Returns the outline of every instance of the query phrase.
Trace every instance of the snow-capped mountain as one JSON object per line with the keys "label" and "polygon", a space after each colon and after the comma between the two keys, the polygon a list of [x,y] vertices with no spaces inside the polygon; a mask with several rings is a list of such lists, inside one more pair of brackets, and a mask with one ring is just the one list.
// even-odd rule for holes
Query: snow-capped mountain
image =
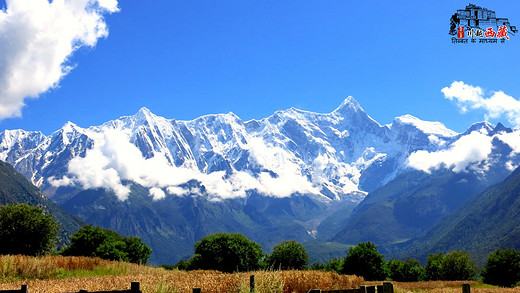
{"label": "snow-capped mountain", "polygon": [[292,108],[284,111],[277,111],[270,117],[260,120],[243,121],[233,113],[203,116],[188,122],[158,117],[144,107],[135,115],[122,117],[99,126],[83,128],[69,122],[50,136],[21,130],[7,130],[0,134],[0,158],[12,164],[35,184],[51,195],[58,186],[74,186],[84,188],[101,187],[113,190],[121,199],[127,198],[129,190],[124,181],[131,181],[149,188],[152,197],[159,199],[169,194],[180,195],[190,192],[181,186],[191,180],[199,180],[213,198],[226,198],[245,197],[250,189],[269,196],[285,197],[295,194],[313,195],[325,201],[345,199],[359,202],[367,192],[379,187],[407,168],[405,163],[410,153],[418,150],[435,151],[444,148],[456,139],[458,134],[446,128],[442,123],[422,121],[409,115],[396,118],[391,125],[381,125],[365,113],[357,102],[350,96],[333,112],[325,114],[309,112]]}
{"label": "snow-capped mountain", "polygon": [[[501,180],[520,164],[520,131],[481,122],[472,125],[463,133],[457,133],[446,128],[442,123],[423,121],[410,115],[395,118],[391,124],[381,125],[365,113],[357,101],[350,97],[331,113],[317,113],[290,108],[260,120],[243,121],[233,113],[203,116],[189,121],[162,118],[143,108],[134,115],[121,117],[98,126],[83,128],[69,122],[51,135],[21,130],[6,130],[0,134],[0,159],[11,164],[69,212],[83,221],[115,230],[124,235],[140,236],[154,251],[151,261],[155,263],[173,263],[192,252],[193,244],[202,237],[215,232],[240,232],[269,249],[282,240],[293,239],[300,241],[328,240],[344,229],[355,206],[365,207],[380,197],[367,195],[391,182],[400,187],[399,178],[413,178],[418,187],[428,183],[429,173],[437,174],[441,171],[472,174],[461,178],[470,178],[482,186]],[[409,170],[421,170],[422,176],[407,175]],[[354,215],[361,215],[358,208]],[[437,206],[447,206],[441,202]]]}

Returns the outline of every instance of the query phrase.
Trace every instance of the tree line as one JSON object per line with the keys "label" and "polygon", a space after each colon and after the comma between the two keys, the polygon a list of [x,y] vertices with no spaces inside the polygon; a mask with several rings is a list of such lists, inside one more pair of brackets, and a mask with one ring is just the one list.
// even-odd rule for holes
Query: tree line
{"label": "tree line", "polygon": [[[19,254],[36,256],[56,253],[58,226],[53,217],[45,212],[42,208],[24,204],[8,205],[0,207],[0,254]],[[82,256],[99,257],[104,259],[145,264],[153,251],[137,237],[124,237],[113,231],[88,225],[81,228],[71,236],[71,244],[57,253],[67,256]]]}
{"label": "tree line", "polygon": [[419,260],[413,259],[385,261],[383,255],[378,252],[376,245],[369,242],[362,243],[350,248],[344,259],[333,259],[326,263],[314,263],[308,267],[309,258],[305,248],[299,243],[293,240],[289,241],[284,241],[275,246],[271,254],[265,254],[259,244],[248,239],[243,234],[218,233],[203,238],[194,245],[194,255],[188,260],[181,260],[174,266],[165,265],[164,268],[187,270],[207,269],[225,272],[241,272],[259,270],[284,270],[291,269],[300,270],[304,269],[328,271],[333,271],[337,273],[362,276],[366,281],[375,281],[390,280],[402,282],[412,282],[434,280],[471,280],[476,279],[479,273],[485,283],[505,287],[510,287],[520,284],[520,251],[512,249],[499,249],[489,255],[484,269],[479,272],[473,260],[467,252],[459,251],[431,254],[427,258],[426,266],[421,265]]}
{"label": "tree line", "polygon": [[[174,266],[164,265],[165,268],[187,270],[207,269],[231,273],[260,270],[301,270],[305,269],[329,271],[334,271],[338,273],[362,276],[368,281],[389,279],[394,281],[409,282],[432,280],[470,280],[476,278],[479,273],[485,283],[506,287],[510,287],[520,284],[520,251],[512,249],[499,249],[489,255],[484,269],[479,272],[473,261],[467,252],[453,251],[445,254],[439,253],[429,255],[425,266],[415,259],[385,261],[383,255],[379,253],[376,246],[369,242],[362,243],[350,248],[344,259],[333,259],[326,263],[315,263],[308,267],[309,257],[304,247],[294,240],[283,241],[274,247],[272,253],[265,254],[260,245],[241,234],[217,233],[203,238],[194,245],[194,255],[188,260],[181,260]],[[0,254],[9,254],[40,255],[56,253],[56,243],[58,226],[51,215],[45,213],[43,209],[25,204],[0,206]],[[137,237],[124,237],[113,231],[88,225],[81,228],[71,236],[71,244],[57,253],[64,255],[99,257],[105,259],[145,264],[152,253],[151,249]]]}

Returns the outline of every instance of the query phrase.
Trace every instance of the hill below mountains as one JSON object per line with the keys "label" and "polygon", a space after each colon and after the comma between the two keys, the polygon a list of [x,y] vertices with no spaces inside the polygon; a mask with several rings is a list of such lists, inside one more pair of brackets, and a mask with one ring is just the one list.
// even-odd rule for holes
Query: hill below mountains
{"label": "hill below mountains", "polygon": [[387,247],[414,239],[431,228],[443,217],[459,207],[486,187],[503,179],[520,164],[520,131],[484,122],[473,124],[462,134],[446,128],[442,123],[423,121],[410,115],[395,118],[391,124],[381,125],[370,117],[353,98],[349,97],[332,113],[317,113],[290,108],[259,120],[243,121],[233,113],[208,115],[188,121],[162,118],[144,108],[134,115],[121,117],[98,126],[83,128],[69,122],[61,129],[48,136],[41,133],[21,130],[6,130],[0,134],[0,159],[10,163],[58,204],[83,221],[115,230],[123,235],[140,237],[153,248],[152,263],[174,263],[181,258],[191,255],[194,243],[202,237],[215,232],[240,232],[269,249],[282,240],[293,239],[317,247],[317,243],[333,240],[344,245],[324,244],[315,259],[332,255],[322,248],[328,246],[337,251],[361,241],[370,240]]}
{"label": "hill below mountains", "polygon": [[344,222],[344,229],[337,234],[332,240],[353,245],[362,242],[370,241],[382,247],[385,252],[386,247],[406,242],[419,236],[426,232],[440,220],[457,209],[489,186],[502,180],[511,173],[501,166],[505,163],[498,160],[492,163],[488,163],[486,173],[470,171],[456,173],[445,168],[427,173],[420,171],[412,171],[401,174],[390,182],[371,193],[355,208],[348,220]]}
{"label": "hill below mountains", "polygon": [[0,205],[9,205],[21,203],[26,203],[32,206],[37,206],[42,208],[54,217],[59,226],[58,237],[59,235],[58,247],[62,247],[70,242],[70,238],[74,232],[78,230],[81,224],[80,221],[69,214],[52,201],[44,196],[42,192],[27,179],[13,168],[10,164],[0,161]]}
{"label": "hill below mountains", "polygon": [[503,181],[488,188],[483,192],[471,198],[461,207],[436,223],[428,233],[414,241],[399,255],[404,256],[413,256],[424,260],[430,252],[443,252],[455,250],[461,250],[468,251],[482,265],[490,253],[499,248],[504,249],[509,248],[520,249],[520,169],[517,169]]}

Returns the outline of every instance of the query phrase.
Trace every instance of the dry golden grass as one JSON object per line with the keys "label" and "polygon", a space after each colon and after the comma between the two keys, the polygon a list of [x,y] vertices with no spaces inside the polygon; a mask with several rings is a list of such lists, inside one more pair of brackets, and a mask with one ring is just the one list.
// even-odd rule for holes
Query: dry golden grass
{"label": "dry golden grass", "polygon": [[[147,293],[191,293],[193,288],[201,288],[203,293],[244,293],[249,292],[249,278],[251,274],[255,275],[255,292],[262,293],[281,293],[306,292],[311,289],[332,290],[339,289],[358,288],[361,284],[372,285],[378,285],[382,282],[370,282],[364,283],[363,279],[355,276],[340,275],[329,272],[303,271],[264,271],[249,273],[226,274],[215,271],[168,271],[160,268],[108,261],[97,258],[52,256],[40,257],[14,256],[0,256],[0,290],[19,289],[22,284],[27,284],[30,293],[77,292],[81,289],[92,291],[130,289],[130,282],[140,282],[142,292]],[[471,293],[520,293],[520,288],[499,288],[483,284],[479,282],[462,282],[431,281],[427,282],[401,283],[393,282],[396,293],[462,293],[462,283],[471,283]]]}
{"label": "dry golden grass", "polygon": [[22,279],[42,279],[64,277],[68,275],[120,275],[131,274],[148,270],[155,270],[150,267],[127,263],[114,262],[100,259],[101,258],[77,257],[51,256],[35,257],[16,255],[0,255],[0,282],[3,282]]}
{"label": "dry golden grass", "polygon": [[484,284],[480,282],[474,281],[430,281],[426,282],[412,282],[408,283],[404,282],[392,282],[396,293],[462,293],[462,284],[471,284],[471,293],[520,293],[520,287],[514,288],[501,288]]}
{"label": "dry golden grass", "polygon": [[[201,288],[203,293],[236,293],[249,292],[249,279],[251,274],[255,274],[255,292],[264,293],[281,293],[304,292],[314,288],[325,290],[336,289],[357,288],[364,281],[361,277],[340,275],[333,273],[306,271],[261,272],[226,274],[215,271],[169,271],[159,268],[107,261],[96,258],[74,257],[47,257],[4,256],[0,258],[0,290],[19,289],[22,284],[27,284],[30,293],[77,292],[81,289],[92,291],[130,289],[130,282],[140,282],[142,291],[146,293],[181,292],[191,293],[193,288]],[[84,275],[83,271],[97,272],[100,276]],[[72,275],[83,275],[83,277],[66,277]]]}

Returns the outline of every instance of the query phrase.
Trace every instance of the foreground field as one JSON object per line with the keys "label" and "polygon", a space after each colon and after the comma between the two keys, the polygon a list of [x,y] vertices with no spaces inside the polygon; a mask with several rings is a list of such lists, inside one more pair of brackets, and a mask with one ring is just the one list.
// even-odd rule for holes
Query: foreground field
{"label": "foreground field", "polygon": [[142,291],[146,293],[153,293],[192,292],[192,288],[201,288],[203,292],[223,293],[228,292],[249,292],[249,278],[251,274],[255,274],[256,292],[304,292],[313,288],[327,289],[356,288],[363,282],[362,278],[323,272],[305,271],[263,272],[226,274],[214,271],[168,271],[163,269],[126,263],[122,263],[106,261],[96,258],[74,257],[43,257],[39,258],[20,256],[0,256],[0,290],[13,289],[19,289],[22,284],[27,284],[30,293],[77,292],[81,289],[92,291],[107,290],[120,290],[129,289],[131,282],[140,282]]}
{"label": "foreground field", "polygon": [[[298,271],[264,272],[225,274],[214,271],[168,271],[164,269],[125,263],[107,261],[97,258],[50,256],[37,258],[22,256],[0,256],[0,290],[19,289],[22,284],[27,284],[30,293],[77,292],[81,289],[92,291],[130,289],[130,282],[140,282],[142,292],[147,293],[191,293],[193,288],[202,288],[202,292],[223,293],[227,292],[236,293],[249,292],[249,277],[254,273],[256,284],[255,292],[264,293],[279,293],[306,292],[310,289],[317,288],[324,290],[358,288],[361,284],[372,285],[378,285],[382,282],[374,282],[364,283],[362,278],[331,273],[312,271]],[[511,289],[497,288],[477,282],[438,282],[394,283],[395,293],[462,293],[461,287],[463,283],[471,283],[472,293],[520,293],[520,287]]]}
{"label": "foreground field", "polygon": [[501,288],[484,284],[480,282],[472,281],[429,281],[427,282],[418,282],[408,283],[392,282],[396,293],[409,293],[407,292],[416,293],[462,293],[462,284],[471,284],[471,293],[520,293],[520,287],[514,288]]}

